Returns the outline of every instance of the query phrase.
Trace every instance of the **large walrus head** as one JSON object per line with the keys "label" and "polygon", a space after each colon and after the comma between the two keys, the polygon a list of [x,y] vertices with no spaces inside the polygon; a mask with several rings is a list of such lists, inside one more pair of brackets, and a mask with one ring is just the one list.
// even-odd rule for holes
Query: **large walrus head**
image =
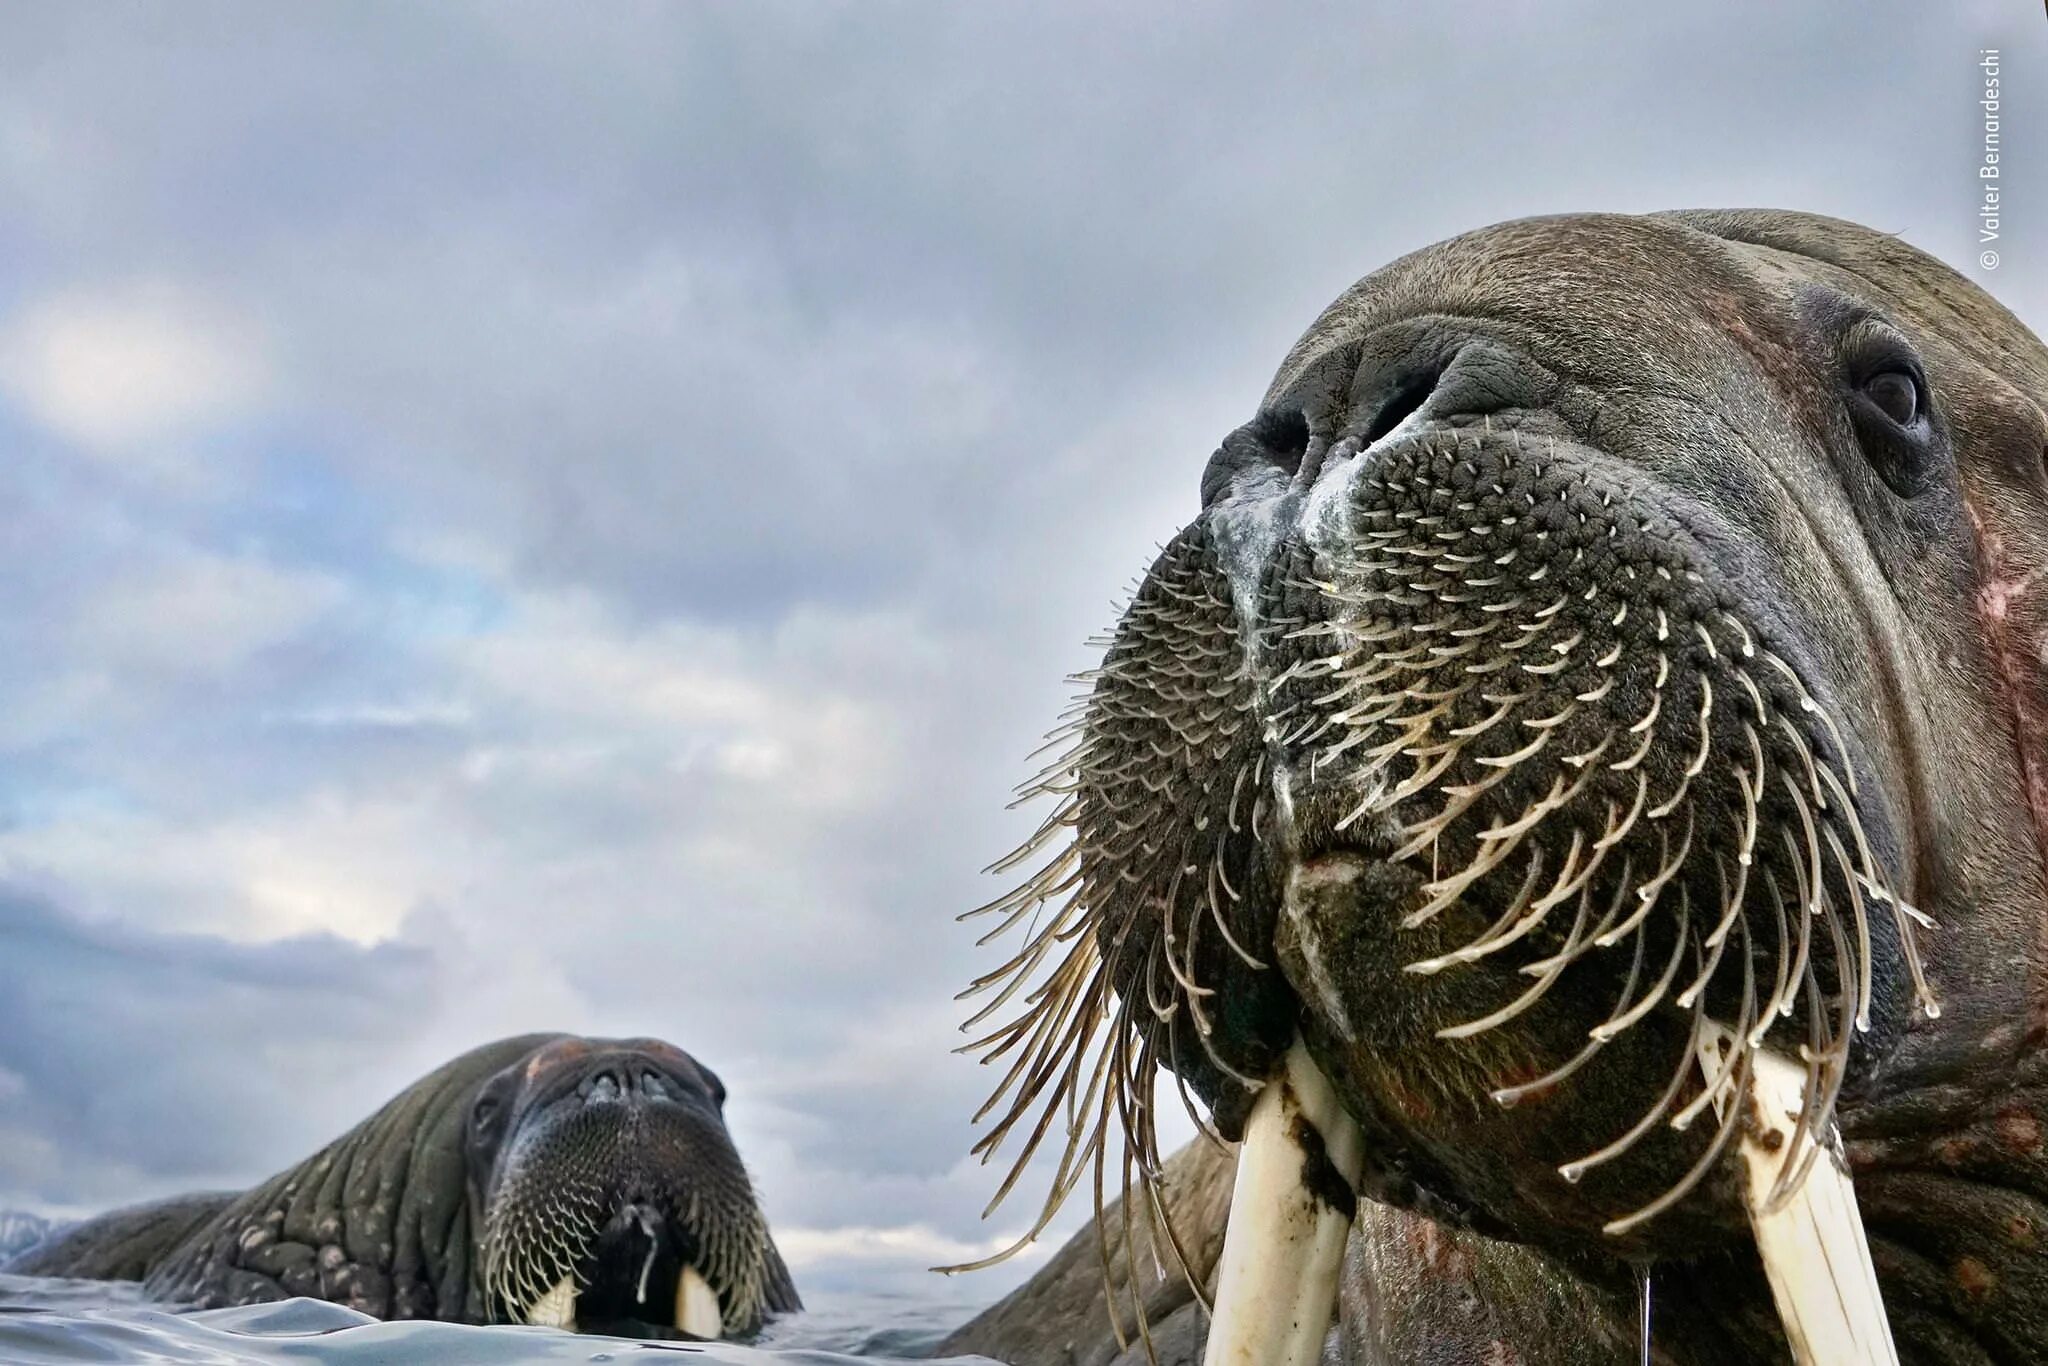
{"label": "large walrus head", "polygon": [[[1233,1139],[1299,1044],[1363,1144],[1360,1193],[1551,1252],[1567,1266],[1723,1264],[1728,1330],[1758,1354],[1782,1342],[1754,1266],[1741,1171],[1745,1089],[1767,1057],[1796,1067],[1798,1137],[1842,1133],[1895,1333],[1932,1359],[1977,1360],[2048,1319],[2043,994],[2048,798],[2048,417],[2048,350],[2008,313],[1954,273],[1889,236],[1790,212],[1556,217],[1504,224],[1418,252],[1365,279],[1329,308],[1291,352],[1255,415],[1206,462],[1199,513],[1160,552],[1115,627],[1041,789],[1062,799],[1032,844],[1050,860],[989,912],[1025,933],[1016,955],[977,985],[995,994],[983,1046],[1007,1065],[984,1145],[1061,1146],[1055,1205],[1122,1130],[1132,1138],[1125,1174],[1153,1169],[1154,1075],[1164,1066]],[[1768,1184],[1780,1203],[1827,1145],[1803,1141]]]}
{"label": "large walrus head", "polygon": [[483,1082],[470,1102],[462,1133],[472,1206],[481,1227],[481,1279],[495,1318],[640,1335],[651,1325],[711,1339],[758,1330],[766,1311],[796,1308],[795,1295],[722,1117],[725,1087],[713,1073],[682,1050],[661,1041],[563,1038],[546,1043]]}

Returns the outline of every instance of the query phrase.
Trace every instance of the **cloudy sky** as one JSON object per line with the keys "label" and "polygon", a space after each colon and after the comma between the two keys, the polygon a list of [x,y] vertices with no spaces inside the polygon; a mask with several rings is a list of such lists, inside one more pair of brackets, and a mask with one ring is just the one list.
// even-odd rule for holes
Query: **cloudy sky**
{"label": "cloudy sky", "polygon": [[[733,1124],[801,1281],[862,1286],[978,1249],[1025,1213],[977,1222],[991,1176],[964,1159],[983,1073],[948,1053],[976,952],[953,915],[1000,889],[977,872],[1034,823],[1003,803],[1128,579],[1194,508],[1201,460],[1250,411],[1286,346],[1336,291],[1391,256],[1480,223],[1545,211],[1739,205],[1804,206],[1895,230],[1987,283],[2039,330],[2048,308],[2048,49],[2038,4],[1307,6],[735,3],[439,6],[11,5],[0,18],[0,1123],[0,1205],[72,1212],[195,1186],[244,1183],[299,1158],[446,1055],[515,1029],[661,1034],[700,1054],[729,1080]],[[1997,271],[1977,267],[1978,49],[2005,49],[2010,212]]]}

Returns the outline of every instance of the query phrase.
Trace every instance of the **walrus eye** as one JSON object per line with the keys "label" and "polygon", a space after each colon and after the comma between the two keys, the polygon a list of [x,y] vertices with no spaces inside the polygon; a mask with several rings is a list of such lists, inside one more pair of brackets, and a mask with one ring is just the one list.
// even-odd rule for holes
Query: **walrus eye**
{"label": "walrus eye", "polygon": [[471,1124],[473,1129],[480,1137],[487,1135],[500,1116],[501,1104],[496,1095],[487,1092],[479,1097],[473,1107],[471,1114]]}
{"label": "walrus eye", "polygon": [[1845,382],[1848,413],[1864,456],[1886,485],[1901,498],[1913,498],[1929,487],[1941,443],[1922,370],[1908,342],[1887,328],[1868,322],[1849,341]]}
{"label": "walrus eye", "polygon": [[1880,411],[1900,427],[1910,427],[1920,415],[1921,401],[1918,380],[1908,372],[1889,370],[1870,377],[1864,382],[1863,391]]}

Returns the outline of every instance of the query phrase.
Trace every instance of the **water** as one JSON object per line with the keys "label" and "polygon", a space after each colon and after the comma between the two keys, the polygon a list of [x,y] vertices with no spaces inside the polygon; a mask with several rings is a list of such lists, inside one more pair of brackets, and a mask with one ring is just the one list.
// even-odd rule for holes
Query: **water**
{"label": "water", "polygon": [[[305,1299],[230,1309],[179,1313],[144,1299],[134,1284],[0,1276],[0,1361],[12,1366],[102,1362],[218,1363],[344,1363],[355,1366],[426,1362],[449,1366],[492,1363],[620,1363],[624,1366],[822,1366],[922,1361],[944,1335],[968,1316],[954,1304],[907,1296],[847,1295],[822,1297],[816,1308],[778,1320],[752,1345],[630,1341],[527,1327],[481,1327],[436,1323],[384,1323],[338,1305]],[[990,1366],[984,1357],[936,1359]]]}

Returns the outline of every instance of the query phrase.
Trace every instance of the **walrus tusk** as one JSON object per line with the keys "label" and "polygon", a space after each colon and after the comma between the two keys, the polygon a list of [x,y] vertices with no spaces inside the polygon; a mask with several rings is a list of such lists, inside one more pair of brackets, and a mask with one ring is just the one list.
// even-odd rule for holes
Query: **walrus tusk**
{"label": "walrus tusk", "polygon": [[[1257,1097],[1244,1131],[1219,1269],[1214,1311],[1204,1359],[1205,1366],[1312,1366],[1319,1361],[1332,1317],[1345,1242],[1355,1214],[1355,1190],[1363,1155],[1362,1133],[1300,1041],[1289,1048],[1281,1071]],[[1332,1192],[1327,1177],[1341,1176],[1344,1191]]]}
{"label": "walrus tusk", "polygon": [[[1753,1112],[1740,1140],[1746,1203],[1757,1246],[1796,1362],[1803,1366],[1896,1366],[1898,1360],[1850,1176],[1841,1157],[1839,1137],[1831,1125],[1826,1135],[1801,1134],[1799,1152],[1789,1152],[1808,1081],[1805,1066],[1760,1048],[1754,1053],[1749,1097]],[[1699,1044],[1700,1061],[1710,1083],[1722,1072],[1735,1036],[1711,1024]],[[1781,1170],[1793,1170],[1817,1141],[1823,1146],[1804,1181],[1772,1209],[1768,1199]],[[1720,1097],[1715,1108],[1725,1110],[1730,1098]]]}
{"label": "walrus tusk", "polygon": [[675,1328],[703,1339],[714,1340],[722,1336],[722,1313],[717,1293],[694,1267],[684,1265],[678,1277],[675,1299]]}
{"label": "walrus tusk", "polygon": [[576,1328],[575,1311],[577,1288],[573,1275],[566,1275],[548,1291],[536,1300],[526,1313],[526,1323],[530,1325],[556,1327],[572,1331]]}

